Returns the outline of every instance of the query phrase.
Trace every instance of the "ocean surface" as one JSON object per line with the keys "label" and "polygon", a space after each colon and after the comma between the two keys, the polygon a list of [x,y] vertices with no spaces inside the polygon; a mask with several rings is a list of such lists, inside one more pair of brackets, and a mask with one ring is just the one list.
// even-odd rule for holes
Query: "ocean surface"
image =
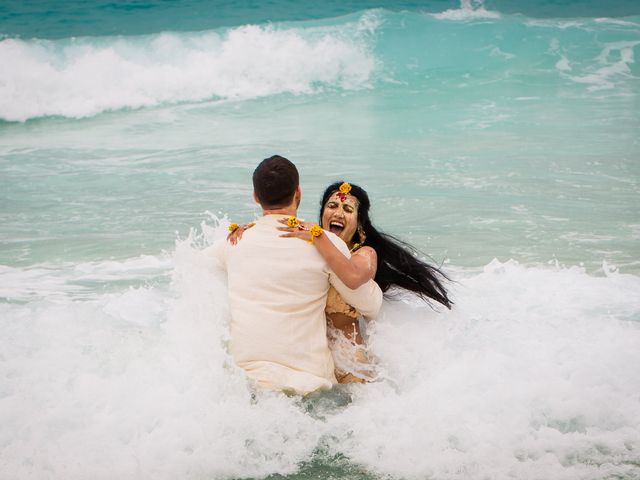
{"label": "ocean surface", "polygon": [[[0,2],[0,478],[13,479],[284,479],[423,480],[468,479],[639,479],[640,473],[640,3],[634,1],[290,1],[33,1]],[[379,228],[407,240],[450,275],[454,310],[435,309],[407,295],[385,303],[381,317],[370,326],[370,346],[378,361],[383,380],[302,398],[252,391],[227,354],[228,314],[223,277],[203,265],[198,251],[225,234],[227,223],[251,221],[260,211],[251,199],[251,173],[259,161],[278,152],[299,166],[303,191],[301,216],[315,220],[324,186],[341,179],[364,186],[372,199],[372,219]]]}

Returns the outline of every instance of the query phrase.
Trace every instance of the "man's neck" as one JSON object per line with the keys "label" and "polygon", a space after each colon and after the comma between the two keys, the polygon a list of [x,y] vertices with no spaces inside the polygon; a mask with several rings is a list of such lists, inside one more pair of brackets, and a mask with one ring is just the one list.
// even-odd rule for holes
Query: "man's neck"
{"label": "man's neck", "polygon": [[270,215],[297,216],[297,208],[292,205],[290,206],[281,208],[269,209],[263,209],[263,216]]}

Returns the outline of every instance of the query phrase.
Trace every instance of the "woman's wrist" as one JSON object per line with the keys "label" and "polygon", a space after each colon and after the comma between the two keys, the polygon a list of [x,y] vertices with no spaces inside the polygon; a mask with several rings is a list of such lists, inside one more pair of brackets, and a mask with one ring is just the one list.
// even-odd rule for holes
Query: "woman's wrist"
{"label": "woman's wrist", "polygon": [[323,230],[318,224],[315,224],[309,228],[309,232],[311,236],[310,243],[314,243],[315,239],[319,238],[319,237],[323,236],[324,231]]}

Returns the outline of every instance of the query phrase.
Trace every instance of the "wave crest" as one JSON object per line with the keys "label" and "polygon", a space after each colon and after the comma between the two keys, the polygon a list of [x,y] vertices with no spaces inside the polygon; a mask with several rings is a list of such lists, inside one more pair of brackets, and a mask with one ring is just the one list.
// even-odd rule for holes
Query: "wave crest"
{"label": "wave crest", "polygon": [[0,73],[0,118],[10,121],[21,121],[44,116],[87,117],[111,110],[157,106],[161,104],[219,99],[247,99],[283,93],[304,94],[313,93],[325,88],[356,89],[366,87],[376,67],[376,61],[367,44],[377,24],[366,14],[356,22],[339,26],[307,29],[248,25],[221,32],[186,33],[169,33],[140,37],[66,39],[57,41],[6,39],[0,42],[0,63],[13,66]]}
{"label": "wave crest", "polygon": [[496,19],[501,17],[500,13],[493,11],[489,11],[485,9],[483,0],[460,0],[460,9],[449,9],[440,13],[433,14],[434,17],[441,20],[464,21],[482,19]]}

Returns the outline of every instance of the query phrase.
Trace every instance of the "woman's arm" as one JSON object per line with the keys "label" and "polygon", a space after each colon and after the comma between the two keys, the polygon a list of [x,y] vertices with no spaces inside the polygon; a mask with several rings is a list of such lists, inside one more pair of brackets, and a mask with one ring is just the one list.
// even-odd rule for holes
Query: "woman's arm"
{"label": "woman's arm", "polygon": [[322,235],[314,240],[314,244],[329,266],[343,283],[351,289],[356,289],[368,281],[375,277],[377,265],[377,255],[375,250],[370,247],[362,247],[358,250],[349,258],[345,257],[337,248],[326,235]]}
{"label": "woman's arm", "polygon": [[341,281],[350,289],[355,289],[359,287],[375,277],[377,266],[377,255],[375,250],[370,247],[362,247],[350,258],[345,257],[325,234],[316,237],[312,237],[307,224],[302,224],[304,229],[300,229],[296,227],[282,227],[279,229],[288,233],[280,235],[284,237],[298,238],[314,244],[329,266]]}

